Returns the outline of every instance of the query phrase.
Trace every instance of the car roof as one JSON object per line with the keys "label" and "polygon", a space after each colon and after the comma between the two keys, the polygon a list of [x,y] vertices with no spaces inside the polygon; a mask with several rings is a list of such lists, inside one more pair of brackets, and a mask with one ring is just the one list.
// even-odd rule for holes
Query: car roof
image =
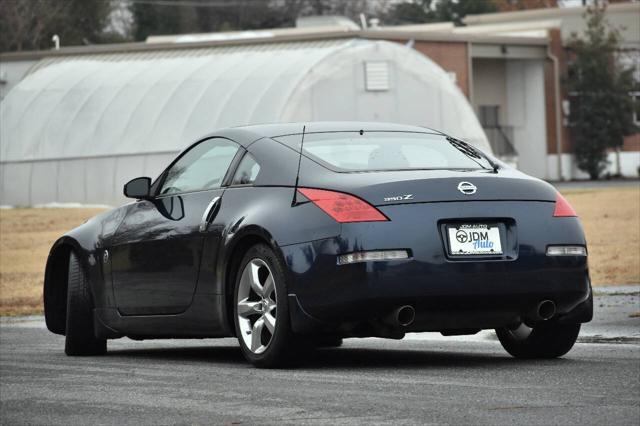
{"label": "car roof", "polygon": [[419,132],[440,133],[425,127],[402,124],[379,122],[339,121],[317,121],[319,122],[295,123],[263,124],[244,126],[242,128],[261,134],[265,137],[274,137],[289,134],[301,133],[302,127],[306,127],[306,133],[323,132],[354,131],[380,131]]}
{"label": "car roof", "polygon": [[284,135],[301,134],[304,128],[307,133],[357,131],[386,131],[430,133],[441,134],[441,132],[425,127],[402,124],[379,122],[337,121],[325,121],[321,122],[303,122],[260,124],[234,127],[220,130],[204,136],[199,140],[217,136],[227,137],[234,140],[242,145],[246,147],[255,141],[262,138],[271,138]]}

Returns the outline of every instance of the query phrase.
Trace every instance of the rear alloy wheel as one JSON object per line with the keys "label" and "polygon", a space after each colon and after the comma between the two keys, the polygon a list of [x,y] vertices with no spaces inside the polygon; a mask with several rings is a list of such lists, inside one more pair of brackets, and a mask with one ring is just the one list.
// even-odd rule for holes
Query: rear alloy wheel
{"label": "rear alloy wheel", "polygon": [[277,293],[272,273],[265,261],[259,258],[254,258],[246,265],[240,278],[238,290],[237,312],[240,334],[246,347],[254,354],[261,354],[267,349],[273,338],[276,326],[277,306]]}
{"label": "rear alloy wheel", "polygon": [[556,321],[549,321],[536,324],[534,327],[530,327],[523,323],[516,326],[496,329],[497,335],[503,347],[508,353],[517,358],[555,358],[563,356],[572,348],[576,341],[580,330],[581,324],[561,324]]}
{"label": "rear alloy wheel", "polygon": [[67,298],[67,305],[65,339],[65,353],[70,356],[74,356],[101,355],[106,353],[106,339],[99,339],[95,337],[94,330],[94,323],[90,293],[87,280],[86,275],[75,253],[71,251],[69,261]]}
{"label": "rear alloy wheel", "polygon": [[243,354],[247,360],[256,366],[268,368],[282,365],[289,361],[294,353],[294,337],[290,329],[287,301],[287,294],[282,265],[273,251],[267,245],[261,244],[253,247],[248,251],[240,265],[236,280],[234,304],[234,315],[236,332]]}

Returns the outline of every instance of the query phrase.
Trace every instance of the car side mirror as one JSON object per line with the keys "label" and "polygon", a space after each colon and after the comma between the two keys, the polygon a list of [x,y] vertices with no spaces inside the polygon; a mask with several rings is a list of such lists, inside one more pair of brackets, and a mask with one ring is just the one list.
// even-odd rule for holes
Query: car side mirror
{"label": "car side mirror", "polygon": [[147,177],[139,177],[129,181],[129,182],[124,185],[124,195],[129,198],[140,199],[150,199],[151,178]]}

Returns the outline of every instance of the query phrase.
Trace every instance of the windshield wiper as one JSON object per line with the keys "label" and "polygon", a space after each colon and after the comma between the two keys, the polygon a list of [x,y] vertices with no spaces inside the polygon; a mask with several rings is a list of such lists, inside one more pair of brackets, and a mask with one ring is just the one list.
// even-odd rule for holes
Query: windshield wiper
{"label": "windshield wiper", "polygon": [[498,165],[494,163],[487,157],[470,145],[464,142],[449,136],[445,137],[449,143],[461,152],[466,155],[479,165],[482,169],[488,169],[479,160],[483,159],[489,163],[494,172],[497,172],[498,168]]}

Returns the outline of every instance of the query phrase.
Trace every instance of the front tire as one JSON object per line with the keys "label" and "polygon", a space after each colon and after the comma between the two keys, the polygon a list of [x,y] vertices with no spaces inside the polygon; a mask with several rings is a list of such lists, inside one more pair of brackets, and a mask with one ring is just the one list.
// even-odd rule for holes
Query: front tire
{"label": "front tire", "polygon": [[69,263],[67,297],[65,352],[68,356],[77,356],[100,355],[106,353],[106,339],[99,339],[95,337],[92,307],[90,294],[86,275],[75,253],[70,253]]}
{"label": "front tire", "polygon": [[279,367],[294,361],[299,345],[291,330],[288,308],[284,268],[281,261],[270,247],[264,244],[258,244],[249,249],[241,262],[237,273],[234,294],[234,316],[235,328],[242,352],[246,359],[256,367],[265,368]]}
{"label": "front tire", "polygon": [[523,323],[515,327],[508,327],[496,329],[496,333],[501,344],[508,353],[517,358],[542,359],[558,358],[566,354],[572,348],[576,341],[582,324],[561,324],[555,321],[550,321],[537,324],[532,328]]}

